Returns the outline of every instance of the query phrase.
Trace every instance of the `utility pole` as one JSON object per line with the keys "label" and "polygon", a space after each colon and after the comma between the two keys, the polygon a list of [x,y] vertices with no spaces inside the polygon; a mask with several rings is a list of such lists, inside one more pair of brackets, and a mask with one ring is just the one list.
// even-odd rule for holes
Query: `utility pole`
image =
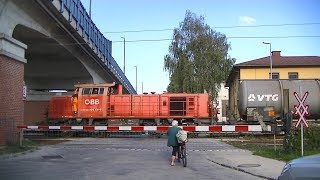
{"label": "utility pole", "polygon": [[125,49],[126,44],[125,46],[125,44],[126,40],[125,42],[125,37],[121,37],[123,40],[123,47],[124,61],[124,65],[123,70],[125,75],[125,54],[126,56]]}
{"label": "utility pole", "polygon": [[134,66],[136,70],[136,91],[138,94],[137,83],[137,66]]}
{"label": "utility pole", "polygon": [[141,82],[141,86],[142,90],[141,94],[145,93],[143,91],[143,82]]}
{"label": "utility pole", "polygon": [[270,42],[263,42],[263,44],[269,44],[269,50],[270,56],[269,54],[270,64],[270,79],[272,79],[272,57],[271,44]]}

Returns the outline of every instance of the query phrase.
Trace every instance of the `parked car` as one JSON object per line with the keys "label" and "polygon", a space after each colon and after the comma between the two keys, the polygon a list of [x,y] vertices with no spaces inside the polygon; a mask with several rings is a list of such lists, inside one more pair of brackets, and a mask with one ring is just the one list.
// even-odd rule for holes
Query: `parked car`
{"label": "parked car", "polygon": [[308,156],[295,159],[287,163],[284,167],[281,174],[278,178],[278,180],[300,180],[316,179],[320,179],[320,153],[316,155]]}

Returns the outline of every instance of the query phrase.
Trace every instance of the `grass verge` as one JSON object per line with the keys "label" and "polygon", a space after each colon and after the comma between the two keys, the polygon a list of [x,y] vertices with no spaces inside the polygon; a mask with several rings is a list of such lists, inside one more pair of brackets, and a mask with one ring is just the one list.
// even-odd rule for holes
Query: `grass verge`
{"label": "grass verge", "polygon": [[61,143],[69,140],[53,139],[29,139],[25,138],[22,143],[22,144],[21,148],[19,145],[9,145],[2,148],[0,148],[0,155],[8,154],[21,153],[28,151],[31,151],[39,149],[40,146],[51,145]]}
{"label": "grass verge", "polygon": [[0,155],[9,154],[19,153],[31,150],[34,150],[38,148],[39,144],[39,143],[36,142],[28,139],[24,139],[22,143],[24,145],[20,147],[19,145],[9,145],[4,147],[0,149]]}
{"label": "grass verge", "polygon": [[[228,144],[230,144],[236,147],[243,149],[250,150],[255,155],[256,155],[268,158],[279,160],[287,162],[293,159],[301,157],[301,151],[297,151],[292,153],[286,153],[282,148],[282,146],[277,146],[275,150],[274,148],[275,147],[271,145],[255,144],[249,144],[241,142],[228,142]],[[306,156],[320,153],[320,150],[308,150],[304,151],[304,156]]]}

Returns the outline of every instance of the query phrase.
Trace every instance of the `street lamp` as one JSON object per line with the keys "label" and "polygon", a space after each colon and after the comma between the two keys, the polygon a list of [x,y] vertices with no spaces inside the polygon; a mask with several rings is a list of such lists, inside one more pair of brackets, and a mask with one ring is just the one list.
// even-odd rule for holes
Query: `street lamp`
{"label": "street lamp", "polygon": [[91,19],[91,0],[90,0],[89,7],[89,16]]}
{"label": "street lamp", "polygon": [[270,57],[269,55],[270,61],[270,79],[272,79],[272,56],[271,47],[271,43],[269,42],[263,42],[263,44],[269,44],[270,50],[269,49]]}
{"label": "street lamp", "polygon": [[125,44],[126,40],[125,42],[125,37],[121,37],[123,40],[123,49],[124,53],[123,51],[124,55],[124,65],[123,70],[125,75]]}
{"label": "street lamp", "polygon": [[136,91],[138,94],[137,85],[137,66],[133,66],[136,68]]}

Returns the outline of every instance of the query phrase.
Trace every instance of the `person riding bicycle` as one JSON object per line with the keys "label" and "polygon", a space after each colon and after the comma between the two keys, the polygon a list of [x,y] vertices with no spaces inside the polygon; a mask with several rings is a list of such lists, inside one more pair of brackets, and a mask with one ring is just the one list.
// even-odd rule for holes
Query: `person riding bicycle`
{"label": "person riding bicycle", "polygon": [[175,161],[177,153],[179,149],[179,144],[176,135],[180,129],[182,128],[178,127],[178,121],[174,120],[172,121],[172,125],[169,129],[168,127],[167,135],[168,139],[167,144],[168,147],[172,147],[172,153],[171,162],[171,166],[173,166],[175,165]]}

